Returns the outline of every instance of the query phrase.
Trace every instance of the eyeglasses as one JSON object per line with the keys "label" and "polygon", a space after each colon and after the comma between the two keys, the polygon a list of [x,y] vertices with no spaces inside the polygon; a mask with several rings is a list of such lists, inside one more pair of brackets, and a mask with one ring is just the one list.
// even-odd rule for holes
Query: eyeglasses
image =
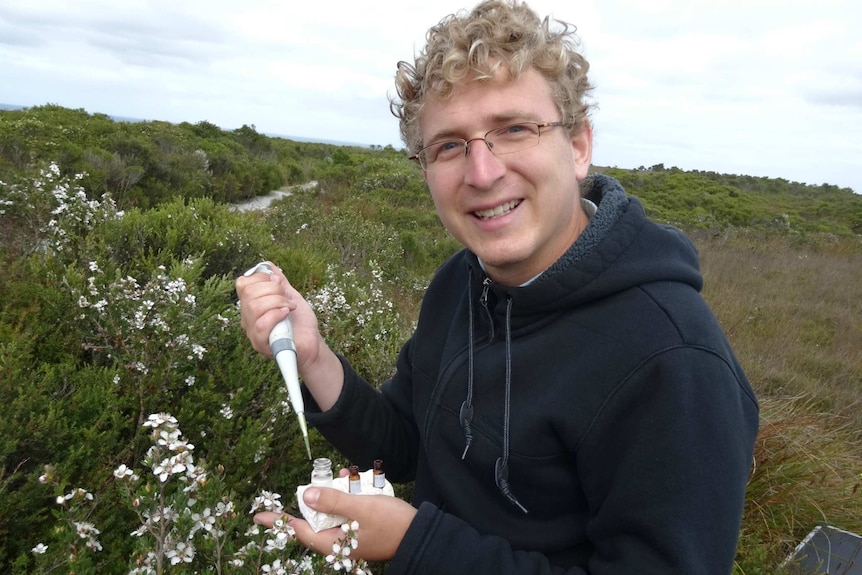
{"label": "eyeglasses", "polygon": [[465,157],[469,151],[469,144],[476,140],[483,140],[493,154],[499,156],[514,153],[535,146],[539,143],[542,129],[563,126],[562,121],[544,123],[524,122],[503,126],[490,130],[482,137],[473,138],[469,140],[457,139],[435,142],[421,149],[414,155],[409,158],[418,161],[423,170],[431,170],[450,165],[454,165],[456,160]]}

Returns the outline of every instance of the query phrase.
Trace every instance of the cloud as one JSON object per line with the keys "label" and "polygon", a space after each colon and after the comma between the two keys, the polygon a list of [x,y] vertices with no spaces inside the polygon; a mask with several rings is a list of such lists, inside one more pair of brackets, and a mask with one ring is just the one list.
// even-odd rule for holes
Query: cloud
{"label": "cloud", "polygon": [[[172,121],[208,121],[228,129],[254,123],[260,132],[401,147],[396,118],[391,117],[387,101],[397,60],[409,59],[422,44],[426,29],[446,15],[473,4],[459,0],[381,0],[372,4],[348,0],[321,3],[274,0],[125,0],[38,1],[0,0],[0,102],[32,106],[48,102],[115,115]],[[849,185],[862,192],[858,153],[862,146],[862,49],[854,23],[862,22],[862,4],[849,0],[726,0],[722,2],[667,0],[633,3],[620,0],[530,0],[535,9],[576,25],[589,61],[599,108],[595,111],[596,163],[624,167],[654,164]]]}

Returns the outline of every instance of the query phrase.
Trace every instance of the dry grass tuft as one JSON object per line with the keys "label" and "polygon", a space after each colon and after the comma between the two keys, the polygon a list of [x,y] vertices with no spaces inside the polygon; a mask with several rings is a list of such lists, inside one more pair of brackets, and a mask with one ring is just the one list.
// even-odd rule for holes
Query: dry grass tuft
{"label": "dry grass tuft", "polygon": [[735,575],[758,575],[777,572],[780,564],[813,527],[824,522],[857,533],[862,532],[862,325],[862,251],[857,243],[827,242],[799,245],[786,238],[767,238],[742,234],[699,239],[706,285],[704,293],[729,336],[761,402],[761,427],[755,450],[755,465],[748,488]]}

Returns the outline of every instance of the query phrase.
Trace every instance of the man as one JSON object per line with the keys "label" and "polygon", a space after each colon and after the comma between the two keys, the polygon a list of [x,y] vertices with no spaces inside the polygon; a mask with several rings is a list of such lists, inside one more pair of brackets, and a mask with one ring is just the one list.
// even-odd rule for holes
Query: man
{"label": "man", "polygon": [[[426,47],[411,66],[401,62],[396,78],[399,98],[392,103],[407,147],[415,153],[443,224],[466,248],[441,265],[426,293],[415,333],[400,351],[396,375],[376,392],[324,343],[311,308],[280,273],[237,279],[244,328],[256,350],[269,355],[267,333],[289,312],[294,326],[300,372],[308,392],[308,420],[352,461],[366,468],[381,457],[392,481],[415,480],[414,506],[394,498],[350,495],[327,489],[310,489],[304,499],[313,509],[348,516],[360,523],[358,557],[390,561],[389,573],[727,574],[731,570],[758,421],[757,401],[717,322],[698,293],[702,283],[694,247],[679,231],[646,220],[641,204],[607,176],[587,176],[593,140],[587,114],[588,64],[577,51],[572,27],[538,18],[524,3],[491,1],[446,19],[430,30]],[[338,532],[313,533],[303,520],[291,520],[299,538],[313,549],[327,551]],[[271,524],[273,515],[263,514],[257,520]]]}

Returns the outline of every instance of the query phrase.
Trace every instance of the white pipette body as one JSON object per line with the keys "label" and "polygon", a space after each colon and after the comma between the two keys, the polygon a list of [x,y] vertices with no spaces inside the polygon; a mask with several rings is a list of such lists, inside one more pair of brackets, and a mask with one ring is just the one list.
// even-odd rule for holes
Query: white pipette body
{"label": "white pipette body", "polygon": [[[306,420],[304,413],[304,403],[300,387],[297,364],[297,359],[292,324],[289,317],[277,323],[271,331],[268,339],[272,353],[281,372],[285,382],[291,404],[297,416],[309,458],[311,460],[311,454]],[[249,276],[256,272],[273,273],[270,265],[266,262],[261,262],[243,274]]]}

